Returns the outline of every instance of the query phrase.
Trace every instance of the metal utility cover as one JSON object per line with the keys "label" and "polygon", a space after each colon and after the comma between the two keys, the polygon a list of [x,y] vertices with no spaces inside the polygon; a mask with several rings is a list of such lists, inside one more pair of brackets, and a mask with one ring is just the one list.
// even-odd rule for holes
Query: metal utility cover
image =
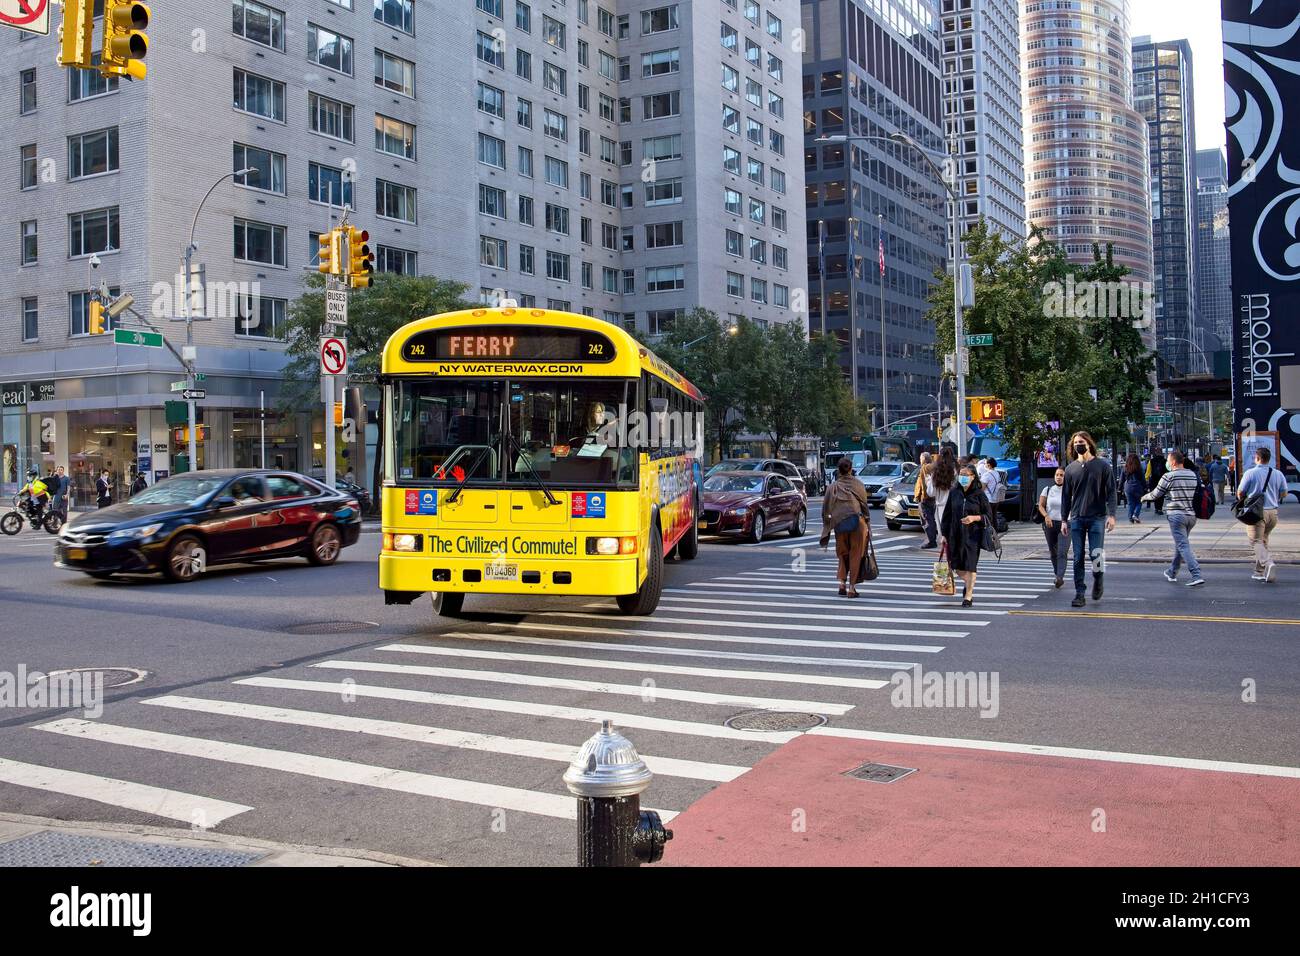
{"label": "metal utility cover", "polygon": [[883,783],[892,783],[912,773],[916,772],[916,768],[908,768],[876,763],[868,763],[848,772],[843,775],[870,782]]}
{"label": "metal utility cover", "polygon": [[249,865],[267,854],[258,852],[243,852],[166,844],[118,840],[49,831],[42,831],[0,844],[0,867],[46,867],[51,866],[82,867],[92,865],[111,867],[228,867]]}

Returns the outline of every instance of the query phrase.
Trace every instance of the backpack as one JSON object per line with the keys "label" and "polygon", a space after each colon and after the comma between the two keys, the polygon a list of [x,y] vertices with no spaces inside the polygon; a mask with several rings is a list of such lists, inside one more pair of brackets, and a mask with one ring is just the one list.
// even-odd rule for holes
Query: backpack
{"label": "backpack", "polygon": [[1216,506],[1215,497],[1210,486],[1201,480],[1198,473],[1196,487],[1193,498],[1193,510],[1197,519],[1210,519],[1214,513]]}

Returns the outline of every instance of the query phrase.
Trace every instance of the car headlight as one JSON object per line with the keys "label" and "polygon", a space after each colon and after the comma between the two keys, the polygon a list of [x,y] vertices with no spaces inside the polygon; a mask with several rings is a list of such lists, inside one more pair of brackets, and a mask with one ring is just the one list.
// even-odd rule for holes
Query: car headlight
{"label": "car headlight", "polygon": [[728,514],[739,516],[743,516],[748,512],[748,508],[745,506],[734,508],[728,510]]}
{"label": "car headlight", "polygon": [[143,539],[153,536],[164,526],[161,522],[149,525],[118,530],[111,533],[108,537],[109,542],[118,542]]}
{"label": "car headlight", "polygon": [[888,496],[888,500],[896,504],[903,504],[903,496],[895,491],[891,491]]}

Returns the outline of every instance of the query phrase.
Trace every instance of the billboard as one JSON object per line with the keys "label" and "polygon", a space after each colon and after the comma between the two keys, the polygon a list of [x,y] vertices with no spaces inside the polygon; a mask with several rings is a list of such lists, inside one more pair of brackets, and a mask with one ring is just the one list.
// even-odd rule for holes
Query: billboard
{"label": "billboard", "polygon": [[1300,6],[1291,0],[1221,0],[1229,180],[1233,321],[1233,394],[1236,431],[1245,433],[1276,432],[1280,466],[1300,467],[1300,72]]}

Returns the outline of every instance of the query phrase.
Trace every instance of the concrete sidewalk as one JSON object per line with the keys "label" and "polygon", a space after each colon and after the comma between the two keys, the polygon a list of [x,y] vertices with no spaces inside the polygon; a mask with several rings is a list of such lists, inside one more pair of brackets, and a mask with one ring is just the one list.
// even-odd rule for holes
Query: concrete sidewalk
{"label": "concrete sidewalk", "polygon": [[[1106,560],[1111,561],[1169,561],[1172,551],[1172,540],[1166,519],[1152,510],[1143,510],[1140,524],[1130,524],[1122,505],[1116,516],[1116,528],[1105,537]],[[1190,536],[1198,561],[1253,563],[1253,553],[1246,536],[1246,526],[1235,519],[1229,504],[1217,506],[1212,518],[1198,521]],[[1277,563],[1300,563],[1300,504],[1289,498],[1279,509],[1279,523],[1270,537],[1270,552]],[[1004,559],[1049,559],[1042,525],[1014,521],[1002,539]]]}

